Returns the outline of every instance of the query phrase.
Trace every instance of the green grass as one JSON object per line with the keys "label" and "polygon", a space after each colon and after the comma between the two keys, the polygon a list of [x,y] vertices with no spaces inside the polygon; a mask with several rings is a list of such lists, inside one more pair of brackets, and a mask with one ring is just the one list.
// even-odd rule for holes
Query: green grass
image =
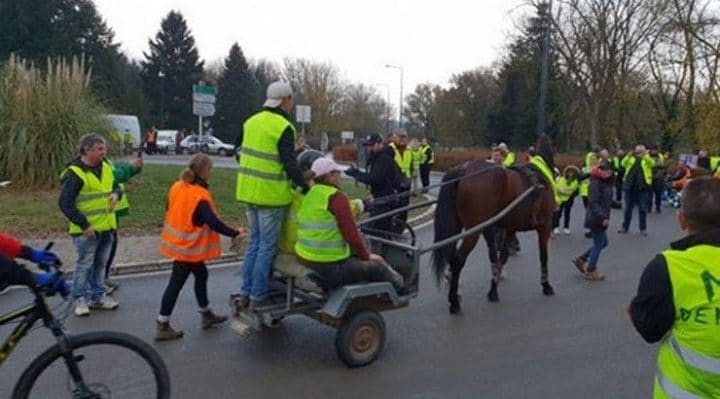
{"label": "green grass", "polygon": [[[0,189],[0,231],[10,233],[24,238],[49,236],[67,233],[67,221],[61,213],[57,205],[58,190],[52,191],[25,191],[11,190],[7,189]],[[181,166],[146,165],[142,173],[138,175],[126,186],[131,204],[130,215],[120,218],[121,232],[129,234],[158,233],[164,221],[166,197],[168,189],[177,179],[182,168]],[[228,223],[234,226],[245,225],[244,209],[235,199],[236,173],[233,169],[215,168],[210,184],[210,190],[219,209],[220,216]],[[367,195],[365,187],[349,182],[343,184],[343,188],[351,198],[359,198]]]}

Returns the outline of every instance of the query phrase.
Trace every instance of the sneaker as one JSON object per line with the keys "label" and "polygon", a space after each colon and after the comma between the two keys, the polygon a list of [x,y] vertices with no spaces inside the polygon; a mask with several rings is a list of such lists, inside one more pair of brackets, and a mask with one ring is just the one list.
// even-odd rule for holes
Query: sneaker
{"label": "sneaker", "polygon": [[587,273],[587,260],[581,257],[577,257],[572,260],[572,262],[580,273],[584,275],[588,274]]}
{"label": "sneaker", "polygon": [[563,231],[564,234],[568,236],[571,235],[571,230],[568,228],[564,228]]}
{"label": "sneaker", "polygon": [[648,236],[648,234],[646,230],[642,230],[641,232],[640,230],[640,235],[646,237]]}
{"label": "sneaker", "polygon": [[107,297],[106,297],[100,301],[97,302],[90,305],[90,308],[100,310],[114,310],[118,308],[119,304],[120,303],[111,298]]}
{"label": "sneaker", "polygon": [[90,310],[86,302],[82,299],[78,299],[75,304],[74,312],[75,316],[79,317],[83,317],[91,315],[90,314]]}
{"label": "sneaker", "polygon": [[606,277],[601,273],[596,270],[594,271],[585,273],[585,278],[592,281],[603,281]]}
{"label": "sneaker", "polygon": [[111,295],[114,291],[118,289],[120,284],[108,279],[105,280],[106,293],[107,295]]}
{"label": "sneaker", "polygon": [[558,228],[554,228],[553,233],[555,235],[559,235],[560,233],[560,229]]}
{"label": "sneaker", "polygon": [[210,309],[205,311],[200,311],[201,317],[202,329],[208,329],[217,324],[223,323],[227,320],[227,316],[222,316],[214,314]]}
{"label": "sneaker", "polygon": [[162,341],[173,340],[178,339],[183,337],[184,333],[182,330],[175,330],[170,326],[169,322],[162,322],[156,321],[157,326],[156,331],[155,341]]}

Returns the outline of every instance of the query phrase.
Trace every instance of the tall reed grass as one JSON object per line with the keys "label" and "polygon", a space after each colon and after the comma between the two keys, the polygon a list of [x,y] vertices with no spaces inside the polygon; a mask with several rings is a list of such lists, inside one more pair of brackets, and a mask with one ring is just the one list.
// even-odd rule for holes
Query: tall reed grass
{"label": "tall reed grass", "polygon": [[52,188],[59,183],[59,174],[77,153],[77,145],[80,137],[90,131],[106,135],[111,131],[103,107],[93,98],[89,87],[91,72],[87,70],[83,59],[74,58],[70,61],[60,59],[54,60],[48,59],[46,68],[42,69],[12,55],[0,71],[0,180],[13,180],[13,187],[29,188]]}

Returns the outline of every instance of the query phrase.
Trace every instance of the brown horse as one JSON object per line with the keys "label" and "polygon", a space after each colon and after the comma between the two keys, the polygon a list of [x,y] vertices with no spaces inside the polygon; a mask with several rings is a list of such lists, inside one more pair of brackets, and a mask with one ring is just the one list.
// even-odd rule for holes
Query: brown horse
{"label": "brown horse", "polygon": [[[552,228],[552,217],[556,204],[552,191],[542,174],[533,167],[528,167],[527,173],[514,169],[509,169],[484,161],[473,161],[453,169],[445,174],[443,181],[458,180],[442,187],[439,193],[434,222],[435,235],[434,242],[438,242],[480,224],[498,214],[530,187],[535,186],[535,191],[527,197],[509,213],[494,225],[481,231],[487,244],[492,268],[491,290],[487,293],[489,301],[499,301],[497,288],[503,266],[507,259],[508,240],[502,238],[500,260],[496,240],[496,229],[500,230],[502,236],[508,237],[516,232],[536,230],[538,235],[541,269],[541,282],[544,295],[553,295],[554,291],[548,280],[548,244]],[[463,238],[459,250],[456,243],[433,250],[433,270],[439,282],[448,264],[450,268],[450,288],[448,296],[451,314],[459,313],[461,309],[458,287],[460,275],[467,258],[474,248],[479,238],[480,232]],[[552,145],[546,135],[538,139],[538,152],[552,169],[553,165]]]}

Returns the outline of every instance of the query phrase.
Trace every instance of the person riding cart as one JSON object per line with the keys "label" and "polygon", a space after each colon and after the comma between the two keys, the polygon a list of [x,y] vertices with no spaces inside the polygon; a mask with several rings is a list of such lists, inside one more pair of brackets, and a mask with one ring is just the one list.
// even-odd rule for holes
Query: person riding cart
{"label": "person riding cart", "polygon": [[316,272],[323,281],[324,288],[331,290],[343,285],[364,281],[384,281],[391,282],[397,291],[401,291],[404,285],[402,276],[392,269],[381,256],[371,253],[366,247],[360,235],[353,216],[349,200],[339,187],[341,173],[344,168],[327,158],[319,158],[313,162],[311,170],[314,183],[302,202],[297,215],[298,227],[295,249],[299,262]]}

